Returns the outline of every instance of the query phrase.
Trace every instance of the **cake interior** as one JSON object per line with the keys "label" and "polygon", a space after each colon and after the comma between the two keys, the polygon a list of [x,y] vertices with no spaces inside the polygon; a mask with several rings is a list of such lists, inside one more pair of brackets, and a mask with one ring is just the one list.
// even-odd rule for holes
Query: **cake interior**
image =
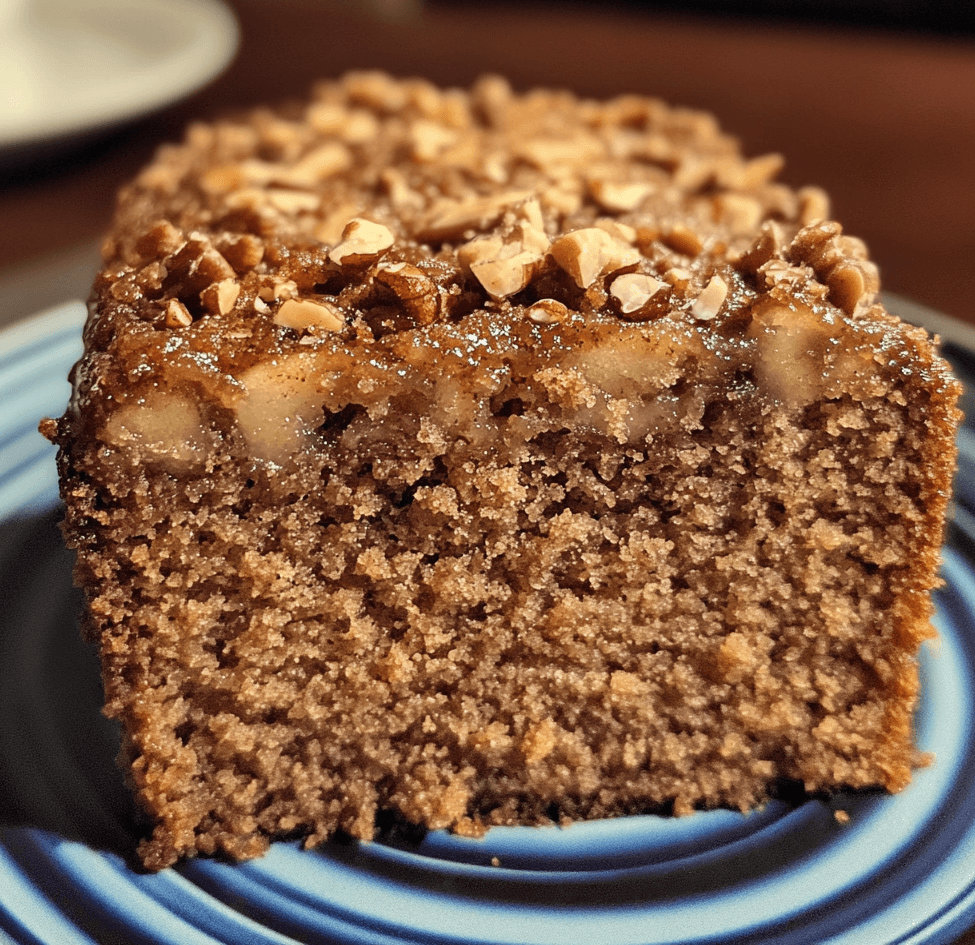
{"label": "cake interior", "polygon": [[[251,366],[232,393],[205,390],[174,370],[112,413],[87,463],[103,484],[100,496],[78,476],[74,494],[103,537],[80,556],[95,623],[113,628],[101,637],[109,713],[122,719],[134,787],[157,826],[141,852],[151,868],[195,852],[256,856],[273,836],[303,834],[314,844],[338,830],[369,839],[379,811],[476,836],[488,826],[721,806],[749,810],[783,777],[806,787],[904,787],[917,760],[911,741],[917,645],[930,631],[926,579],[937,553],[927,538],[939,515],[928,470],[941,443],[923,433],[930,392],[922,377],[879,365],[874,343],[886,324],[836,325],[844,344],[831,344],[819,320],[809,320],[815,340],[795,329],[724,342],[669,320],[623,326],[613,317],[540,326],[509,310],[399,333],[362,351],[343,339]],[[794,345],[818,345],[817,371],[797,372]],[[482,338],[476,359],[463,342]]]}

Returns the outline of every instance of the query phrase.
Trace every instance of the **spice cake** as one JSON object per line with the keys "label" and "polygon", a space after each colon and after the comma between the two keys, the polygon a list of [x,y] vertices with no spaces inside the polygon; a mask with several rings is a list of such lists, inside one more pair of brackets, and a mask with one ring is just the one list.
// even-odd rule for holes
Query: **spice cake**
{"label": "spice cake", "polygon": [[746,159],[710,116],[630,95],[599,103],[548,90],[519,95],[495,77],[462,92],[363,72],[319,85],[305,103],[191,127],[183,143],[166,147],[121,195],[65,416],[42,427],[59,449],[66,533],[87,598],[89,635],[101,646],[108,714],[123,724],[123,763],[154,830],[139,851],[151,870],[197,853],[255,857],[277,836],[373,838],[378,811],[475,836],[488,827],[760,803],[783,778],[814,792],[849,787],[904,788],[919,760],[911,740],[919,643],[926,638],[954,457],[957,387],[924,331],[903,324],[877,303],[878,275],[861,242],[830,221],[826,195],[777,183],[778,156]]}

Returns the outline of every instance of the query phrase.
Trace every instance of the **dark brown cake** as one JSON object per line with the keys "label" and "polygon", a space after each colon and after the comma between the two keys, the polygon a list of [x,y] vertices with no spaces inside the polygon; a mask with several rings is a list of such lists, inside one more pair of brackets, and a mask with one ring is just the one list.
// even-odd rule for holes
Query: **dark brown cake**
{"label": "dark brown cake", "polygon": [[903,324],[876,302],[877,274],[860,241],[842,234],[821,191],[776,184],[777,156],[746,160],[710,117],[634,96],[599,103],[548,90],[517,96],[498,78],[483,79],[468,93],[368,72],[320,85],[309,103],[192,128],[125,189],[94,292],[71,406],[43,429],[59,445],[66,528],[103,662],[108,713],[124,726],[123,764],[155,830],[140,850],[149,869],[201,852],[255,857],[278,835],[373,837],[377,812],[388,809],[417,824],[476,834],[491,826],[760,803],[780,778],[813,791],[872,786],[901,790],[918,762],[911,735],[919,643],[932,634],[929,617],[954,457],[957,387],[924,331]]}

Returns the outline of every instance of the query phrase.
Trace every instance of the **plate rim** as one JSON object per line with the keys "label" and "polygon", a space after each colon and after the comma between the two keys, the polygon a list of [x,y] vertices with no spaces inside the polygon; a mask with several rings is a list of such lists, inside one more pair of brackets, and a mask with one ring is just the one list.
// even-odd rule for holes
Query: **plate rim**
{"label": "plate rim", "polygon": [[[197,90],[221,73],[229,64],[239,48],[240,30],[236,17],[222,0],[107,0],[39,0],[35,20],[58,19],[58,10],[69,10],[73,19],[92,11],[101,16],[125,14],[160,19],[180,16],[188,18],[187,29],[179,31],[187,39],[180,47],[143,67],[126,68],[111,79],[103,78],[92,88],[102,97],[88,97],[73,103],[70,110],[51,103],[50,96],[36,109],[16,118],[0,118],[0,153],[24,151],[51,142],[93,132],[157,110]],[[22,41],[43,43],[58,37],[57,33],[38,29],[23,33]],[[57,90],[63,89],[67,82],[58,82]],[[152,34],[147,28],[143,37]]]}

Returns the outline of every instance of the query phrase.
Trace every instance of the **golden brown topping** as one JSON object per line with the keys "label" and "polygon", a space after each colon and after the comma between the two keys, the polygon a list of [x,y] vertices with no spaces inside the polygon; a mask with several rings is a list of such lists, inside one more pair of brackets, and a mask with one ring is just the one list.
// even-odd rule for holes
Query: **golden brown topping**
{"label": "golden brown topping", "polygon": [[508,297],[524,289],[531,281],[540,268],[549,246],[538,202],[532,199],[517,207],[506,217],[510,222],[491,235],[477,237],[458,249],[458,260],[471,271],[491,297],[496,300]]}
{"label": "golden brown topping", "polygon": [[815,187],[805,187],[798,190],[799,208],[799,220],[804,226],[829,219],[830,213],[830,203],[829,196],[822,189]]}
{"label": "golden brown topping", "polygon": [[693,278],[692,273],[683,267],[672,267],[664,272],[663,277],[665,281],[676,289],[682,291],[686,290]]}
{"label": "golden brown topping", "polygon": [[[256,111],[247,119],[191,127],[184,146],[159,151],[160,174],[142,174],[125,209],[131,235],[106,242],[106,258],[121,267],[109,291],[120,304],[136,306],[175,296],[195,318],[249,311],[263,320],[280,317],[280,301],[328,298],[373,338],[520,302],[528,320],[546,322],[554,308],[531,301],[536,297],[592,317],[610,315],[633,322],[688,315],[702,331],[742,331],[735,313],[748,309],[756,294],[797,295],[855,313],[873,302],[878,278],[862,247],[828,221],[828,199],[817,187],[796,191],[774,180],[783,163],[777,154],[744,159],[735,140],[720,133],[713,117],[632,95],[601,103],[543,89],[517,96],[503,79],[486,76],[469,92],[439,89],[423,79],[399,81],[379,72],[360,72],[318,86],[306,107]],[[728,272],[742,273],[732,296]]]}
{"label": "golden brown topping", "polygon": [[667,246],[684,255],[694,256],[701,252],[703,245],[701,238],[685,224],[679,223],[674,225],[663,234],[663,240]]}
{"label": "golden brown topping", "polygon": [[417,238],[426,241],[436,241],[463,238],[468,231],[481,232],[492,226],[500,220],[505,210],[531,199],[534,195],[531,191],[521,190],[503,192],[481,197],[472,196],[461,200],[450,198],[438,200],[418,226]]}
{"label": "golden brown topping", "polygon": [[618,213],[634,211],[653,190],[653,185],[649,182],[621,182],[603,179],[598,179],[590,182],[589,187],[590,192],[594,198],[605,211]]}
{"label": "golden brown topping", "polygon": [[872,304],[879,287],[878,268],[868,259],[865,246],[859,239],[843,236],[841,226],[835,222],[819,222],[805,227],[798,232],[788,250],[788,257],[792,260],[810,265],[820,283],[829,289],[829,300],[850,315],[860,306]]}

